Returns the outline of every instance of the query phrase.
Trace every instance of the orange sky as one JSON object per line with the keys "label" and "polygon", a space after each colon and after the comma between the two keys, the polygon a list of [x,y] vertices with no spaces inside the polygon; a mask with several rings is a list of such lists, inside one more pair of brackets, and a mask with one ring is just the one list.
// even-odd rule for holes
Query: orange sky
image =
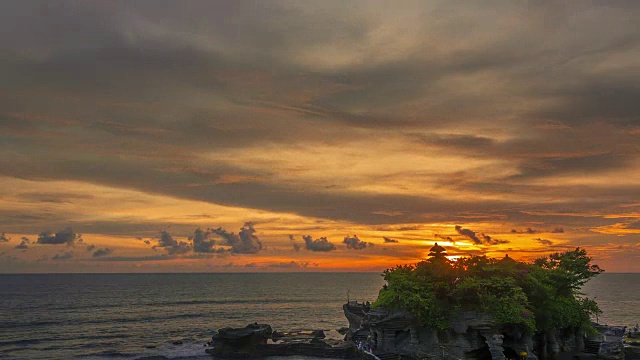
{"label": "orange sky", "polygon": [[[529,260],[552,252],[584,247],[606,271],[640,272],[640,95],[639,44],[634,3],[498,4],[490,9],[482,4],[453,4],[447,1],[407,2],[400,6],[385,2],[185,2],[60,2],[10,2],[0,5],[0,189],[0,272],[366,271],[380,271],[389,266],[420,261],[435,241],[445,245],[451,255],[509,256]],[[196,227],[204,231],[198,241],[193,239]]]}

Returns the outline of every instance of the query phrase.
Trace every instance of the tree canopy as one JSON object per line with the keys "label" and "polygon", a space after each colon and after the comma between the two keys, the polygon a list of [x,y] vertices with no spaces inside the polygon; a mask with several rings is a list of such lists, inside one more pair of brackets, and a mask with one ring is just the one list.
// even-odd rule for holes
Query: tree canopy
{"label": "tree canopy", "polygon": [[465,257],[452,261],[442,255],[444,251],[438,247],[437,251],[432,251],[429,258],[415,265],[402,265],[384,271],[383,275],[387,284],[381,291],[374,305],[394,309],[404,309],[414,314],[424,325],[442,329],[449,327],[449,320],[461,311],[474,310],[491,314],[499,325],[518,325],[531,333],[553,329],[576,327],[591,329],[591,317],[601,311],[595,302],[579,292],[585,282],[604,271],[592,263],[584,249],[577,248],[571,251],[556,253],[537,259],[532,263],[519,262],[507,256],[501,259],[478,256]]}

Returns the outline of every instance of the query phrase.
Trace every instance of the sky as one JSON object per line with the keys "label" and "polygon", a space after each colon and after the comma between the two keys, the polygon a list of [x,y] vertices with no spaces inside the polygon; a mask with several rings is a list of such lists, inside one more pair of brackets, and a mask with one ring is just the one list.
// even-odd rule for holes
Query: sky
{"label": "sky", "polygon": [[610,272],[640,272],[640,2],[636,1],[237,1],[60,1],[9,0],[0,5],[0,272],[148,272],[375,271],[424,259],[434,242],[446,247],[451,258],[470,255],[506,256],[526,261],[554,252],[584,247],[598,265]]}

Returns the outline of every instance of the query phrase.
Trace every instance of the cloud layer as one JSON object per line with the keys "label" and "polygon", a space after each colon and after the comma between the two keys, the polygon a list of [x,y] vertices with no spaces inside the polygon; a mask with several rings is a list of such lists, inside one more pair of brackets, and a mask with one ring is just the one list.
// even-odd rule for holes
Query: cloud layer
{"label": "cloud layer", "polygon": [[[567,242],[600,248],[640,243],[636,227],[640,205],[640,123],[637,15],[640,4],[629,0],[611,4],[599,1],[523,3],[499,1],[492,5],[438,1],[405,3],[400,7],[381,1],[268,2],[188,1],[188,6],[167,1],[66,1],[46,2],[31,0],[0,3],[0,221],[2,249],[32,250],[41,245],[78,244],[76,231],[106,237],[141,237],[170,256],[224,254],[258,256],[268,250],[250,222],[236,232],[228,232],[249,219],[272,220],[274,243],[304,256],[350,250],[350,257],[376,256],[371,239],[383,239],[401,260],[418,240],[467,241],[478,247],[497,249],[542,246]],[[157,255],[120,253],[115,240],[104,240],[91,250],[112,249],[123,259]],[[356,231],[367,241],[349,237],[339,249],[330,241]],[[301,243],[288,242],[286,236],[308,234]],[[38,240],[17,243],[15,239],[36,234]]]}

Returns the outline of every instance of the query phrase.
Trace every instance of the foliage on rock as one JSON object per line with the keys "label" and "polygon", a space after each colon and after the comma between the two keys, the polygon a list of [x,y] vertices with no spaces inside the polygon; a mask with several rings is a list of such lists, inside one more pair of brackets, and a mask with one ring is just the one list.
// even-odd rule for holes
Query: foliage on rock
{"label": "foliage on rock", "polygon": [[507,257],[500,260],[483,256],[474,256],[453,261],[446,258],[446,252],[441,250],[430,253],[430,258],[415,265],[404,265],[385,270],[383,276],[387,283],[381,291],[374,306],[407,310],[412,313],[425,325],[440,329],[448,328],[450,318],[463,311],[478,311],[492,314],[498,326],[518,326],[530,332],[536,332],[562,328],[576,328],[591,329],[591,317],[600,312],[597,304],[580,293],[580,288],[591,278],[603,272],[597,265],[593,265],[585,250],[578,248],[574,250],[553,254],[538,259],[532,263],[519,262]]}

